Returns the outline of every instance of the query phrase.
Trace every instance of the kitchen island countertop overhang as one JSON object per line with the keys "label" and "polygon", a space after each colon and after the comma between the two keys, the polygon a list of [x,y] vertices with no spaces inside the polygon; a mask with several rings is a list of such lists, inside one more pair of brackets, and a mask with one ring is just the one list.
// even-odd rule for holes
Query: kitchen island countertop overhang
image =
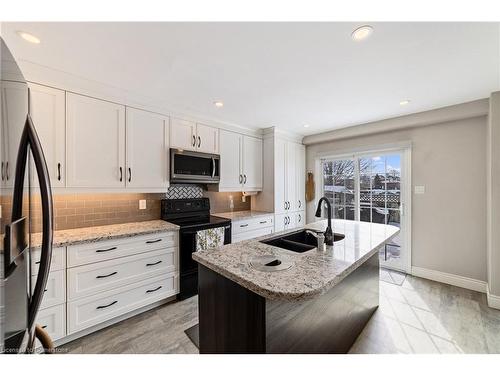
{"label": "kitchen island countertop overhang", "polygon": [[[344,239],[335,243],[324,252],[315,249],[302,253],[296,253],[262,243],[260,241],[288,233],[296,232],[300,230],[296,229],[275,233],[262,237],[223,246],[219,248],[193,253],[193,259],[202,265],[223,276],[245,288],[269,300],[298,300],[310,298],[323,294],[339,283],[378,251],[383,246],[399,233],[399,228],[394,226],[381,224],[334,219],[333,224],[334,233],[346,235]],[[272,272],[265,272],[257,270],[250,265],[250,260],[257,255],[272,255],[292,262],[293,266],[289,269]],[[306,229],[319,230],[324,230],[328,224],[325,219],[305,226]]]}

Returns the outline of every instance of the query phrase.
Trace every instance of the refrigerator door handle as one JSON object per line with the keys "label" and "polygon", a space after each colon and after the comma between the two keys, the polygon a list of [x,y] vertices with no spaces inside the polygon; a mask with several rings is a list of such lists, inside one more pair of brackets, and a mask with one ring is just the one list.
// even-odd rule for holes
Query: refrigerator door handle
{"label": "refrigerator door handle", "polygon": [[42,215],[42,239],[40,263],[38,274],[33,292],[30,300],[28,312],[28,329],[31,330],[34,326],[36,316],[41,304],[48,277],[52,255],[53,227],[53,207],[52,194],[48,169],[42,147],[30,115],[28,114],[26,120],[24,129],[21,138],[17,158],[14,187],[12,209],[12,221],[20,219],[22,214],[25,174],[29,148],[31,149],[34,163],[37,173],[41,197]]}

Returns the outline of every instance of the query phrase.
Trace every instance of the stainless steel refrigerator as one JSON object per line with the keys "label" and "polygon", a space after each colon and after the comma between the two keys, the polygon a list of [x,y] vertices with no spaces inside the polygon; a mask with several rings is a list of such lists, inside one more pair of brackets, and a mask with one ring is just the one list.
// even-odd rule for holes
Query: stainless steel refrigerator
{"label": "stainless steel refrigerator", "polygon": [[[1,37],[0,39],[0,87],[1,91],[0,138],[1,179],[0,192],[0,353],[29,353],[33,351],[35,321],[43,296],[51,263],[53,227],[53,210],[50,180],[42,148],[29,112],[29,88],[15,60]],[[35,212],[41,212],[42,230],[41,257],[37,277],[32,281],[30,254],[31,248],[32,221]]]}

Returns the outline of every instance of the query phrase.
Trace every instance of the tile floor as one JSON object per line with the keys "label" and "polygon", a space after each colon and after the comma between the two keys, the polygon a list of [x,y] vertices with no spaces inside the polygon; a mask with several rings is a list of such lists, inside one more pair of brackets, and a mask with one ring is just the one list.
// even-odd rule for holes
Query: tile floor
{"label": "tile floor", "polygon": [[[500,310],[488,309],[485,295],[475,292],[411,276],[407,276],[401,286],[380,281],[380,306],[351,349],[350,353],[500,353]],[[197,349],[183,331],[197,323],[197,297],[185,301],[169,304],[147,312],[90,335],[74,341],[60,348],[63,352],[78,353],[198,353]]]}

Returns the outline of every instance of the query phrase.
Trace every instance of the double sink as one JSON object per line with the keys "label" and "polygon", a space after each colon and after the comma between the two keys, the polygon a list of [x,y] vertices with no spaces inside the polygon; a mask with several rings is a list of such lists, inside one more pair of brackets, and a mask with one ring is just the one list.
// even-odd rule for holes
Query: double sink
{"label": "double sink", "polygon": [[[306,230],[303,230],[296,232],[260,241],[260,242],[268,245],[277,247],[281,248],[298,253],[302,253],[313,249],[318,246],[317,239],[310,233]],[[343,240],[345,236],[342,234],[334,234],[334,242]]]}

